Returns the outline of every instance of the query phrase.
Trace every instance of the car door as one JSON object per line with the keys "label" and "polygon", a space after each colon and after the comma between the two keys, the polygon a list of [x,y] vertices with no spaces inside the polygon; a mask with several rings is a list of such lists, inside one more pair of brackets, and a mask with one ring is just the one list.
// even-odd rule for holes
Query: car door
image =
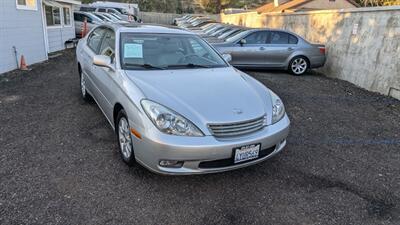
{"label": "car door", "polygon": [[240,39],[229,52],[232,56],[231,65],[248,65],[259,66],[265,64],[265,55],[266,43],[268,32],[266,31],[256,31],[251,33],[244,37],[245,43],[242,45]]}
{"label": "car door", "polygon": [[297,48],[298,38],[293,35],[289,33],[281,31],[270,31],[270,35],[268,37],[266,50],[267,50],[266,58],[265,63],[270,67],[283,67],[291,55]]}
{"label": "car door", "polygon": [[94,78],[96,75],[94,69],[93,61],[93,57],[98,54],[101,43],[101,41],[106,30],[104,27],[99,27],[95,29],[90,33],[89,34],[86,44],[82,47],[80,54],[82,59],[82,69],[83,73],[87,76],[87,79],[86,79],[88,87],[91,92],[92,95],[96,100],[100,105],[99,99],[100,101],[101,94],[100,96],[99,88],[96,84]]}
{"label": "car door", "polygon": [[[115,69],[109,69],[111,68],[102,67],[94,65],[93,68],[93,81],[98,88],[99,92],[99,96],[98,100],[102,106],[101,108],[110,121],[112,121],[113,103],[115,100],[115,94],[118,87],[114,81],[116,74]],[[99,50],[98,55],[104,55],[110,57],[111,61],[115,68],[115,33],[111,28],[107,28],[103,36]]]}

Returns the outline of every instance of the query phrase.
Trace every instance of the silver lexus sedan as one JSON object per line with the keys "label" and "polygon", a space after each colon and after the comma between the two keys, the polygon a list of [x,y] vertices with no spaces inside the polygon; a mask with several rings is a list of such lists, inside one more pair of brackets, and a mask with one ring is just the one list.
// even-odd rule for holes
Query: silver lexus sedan
{"label": "silver lexus sedan", "polygon": [[207,43],[196,35],[182,30],[145,24],[108,24],[101,25],[94,29],[84,38],[80,40],[76,50],[82,97],[86,100],[93,98],[115,131],[123,161],[129,165],[139,163],[153,172],[164,174],[196,174],[217,172],[235,169],[258,163],[272,157],[285,147],[290,123],[281,100],[277,95],[253,78],[229,65],[229,55],[221,56]]}
{"label": "silver lexus sedan", "polygon": [[312,44],[308,42],[301,37],[291,32],[282,30],[264,29],[254,29],[242,32],[228,39],[223,43],[216,43],[212,45],[222,54],[229,53],[232,57],[231,65],[241,68],[258,68],[281,69],[287,70],[295,75],[303,75],[308,69],[322,67],[326,61],[325,50],[325,46],[320,44]]}

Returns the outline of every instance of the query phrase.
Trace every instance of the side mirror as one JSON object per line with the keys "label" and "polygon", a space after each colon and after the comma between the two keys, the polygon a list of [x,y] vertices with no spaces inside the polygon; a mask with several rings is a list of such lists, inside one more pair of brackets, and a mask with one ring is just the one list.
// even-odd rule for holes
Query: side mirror
{"label": "side mirror", "polygon": [[100,67],[104,67],[114,70],[113,66],[112,65],[111,57],[103,55],[95,55],[93,58],[93,64]]}
{"label": "side mirror", "polygon": [[223,54],[222,56],[226,62],[231,62],[232,61],[232,57],[231,54]]}
{"label": "side mirror", "polygon": [[242,46],[247,43],[245,39],[241,39],[239,43],[240,43],[241,47]]}

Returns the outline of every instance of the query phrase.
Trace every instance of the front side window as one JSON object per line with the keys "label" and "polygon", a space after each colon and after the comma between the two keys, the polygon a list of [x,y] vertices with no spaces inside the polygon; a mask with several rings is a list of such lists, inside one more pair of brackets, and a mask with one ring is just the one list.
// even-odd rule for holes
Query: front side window
{"label": "front side window", "polygon": [[266,40],[267,40],[268,33],[264,31],[257,31],[259,32],[254,32],[250,34],[246,37],[244,39],[246,40],[246,44],[266,44]]}
{"label": "front side window", "polygon": [[155,69],[170,69],[205,68],[226,67],[227,65],[223,59],[204,41],[200,38],[194,35],[164,34],[151,34],[129,33],[121,33],[121,64],[124,69],[132,70]]}
{"label": "front side window", "polygon": [[106,31],[105,28],[101,27],[100,27],[98,28],[97,28],[91,32],[89,38],[88,36],[87,44],[90,49],[96,54],[98,54],[99,50],[99,49],[104,32]]}
{"label": "front side window", "polygon": [[66,7],[63,8],[64,21],[64,25],[66,26],[70,26],[71,24],[71,13],[70,8]]}
{"label": "front side window", "polygon": [[107,29],[103,39],[102,38],[102,43],[100,47],[99,54],[102,55],[108,56],[112,58],[114,61],[115,55],[115,35],[114,31]]}
{"label": "front side window", "polygon": [[17,9],[33,10],[37,10],[37,0],[16,0],[16,5]]}
{"label": "front side window", "polygon": [[60,14],[60,8],[52,6],[45,5],[46,20],[47,26],[51,27],[52,26],[56,26],[61,25]]}

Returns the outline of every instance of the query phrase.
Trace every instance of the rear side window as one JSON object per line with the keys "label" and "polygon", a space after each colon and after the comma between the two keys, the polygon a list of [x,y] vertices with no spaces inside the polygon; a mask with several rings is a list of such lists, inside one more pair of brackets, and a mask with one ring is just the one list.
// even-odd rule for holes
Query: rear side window
{"label": "rear side window", "polygon": [[101,27],[97,28],[91,32],[89,37],[88,38],[87,44],[90,49],[96,54],[100,53],[99,52],[99,47],[101,43],[102,38],[105,32],[105,28]]}
{"label": "rear side window", "polygon": [[268,41],[269,44],[297,44],[298,42],[298,38],[293,35],[290,34],[285,32],[277,31],[272,31]]}
{"label": "rear side window", "polygon": [[270,44],[288,44],[289,42],[289,34],[284,32],[269,32],[271,33],[269,41]]}
{"label": "rear side window", "polygon": [[290,35],[289,33],[289,44],[297,44],[298,42],[298,38],[293,35]]}

